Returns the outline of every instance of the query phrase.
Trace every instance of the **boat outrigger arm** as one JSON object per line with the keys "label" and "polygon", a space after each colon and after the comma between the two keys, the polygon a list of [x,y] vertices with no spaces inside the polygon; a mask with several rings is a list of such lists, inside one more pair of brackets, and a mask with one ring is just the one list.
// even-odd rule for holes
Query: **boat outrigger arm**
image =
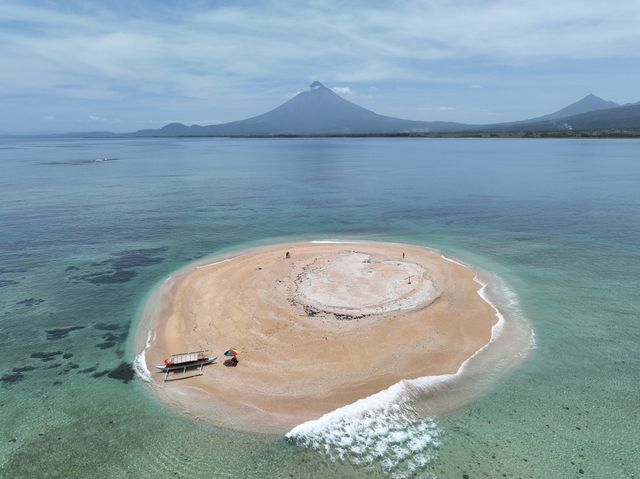
{"label": "boat outrigger arm", "polygon": [[160,371],[165,373],[164,381],[168,380],[169,373],[172,371],[183,371],[183,378],[187,377],[186,374],[187,369],[198,369],[199,375],[203,375],[203,366],[214,363],[218,356],[209,356],[208,352],[203,350],[204,351],[199,351],[184,353],[173,355],[169,358],[164,360],[164,365],[155,365]]}

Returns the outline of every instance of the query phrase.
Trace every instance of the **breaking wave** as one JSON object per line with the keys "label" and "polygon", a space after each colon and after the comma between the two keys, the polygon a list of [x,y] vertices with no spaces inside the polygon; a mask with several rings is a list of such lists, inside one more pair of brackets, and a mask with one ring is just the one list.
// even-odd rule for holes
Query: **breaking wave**
{"label": "breaking wave", "polygon": [[[380,392],[333,411],[317,419],[300,424],[286,434],[286,438],[298,445],[323,453],[331,460],[351,463],[380,471],[393,478],[404,478],[429,475],[428,467],[434,458],[440,445],[443,431],[436,421],[437,417],[453,412],[480,397],[520,363],[535,344],[534,334],[520,310],[517,295],[499,278],[488,274],[486,279],[477,273],[474,279],[481,287],[477,293],[496,310],[497,322],[493,325],[489,342],[466,360],[455,373],[401,381]],[[446,260],[467,267],[469,266],[444,256]]]}
{"label": "breaking wave", "polygon": [[153,336],[152,331],[149,331],[145,345],[141,352],[136,356],[132,364],[132,366],[135,372],[143,381],[147,382],[151,382],[151,373],[148,368],[146,364],[146,351],[149,347],[153,340]]}
{"label": "breaking wave", "polygon": [[440,444],[439,440],[440,432],[436,422],[430,418],[421,418],[411,405],[405,393],[406,386],[404,380],[381,392],[329,413],[318,420],[305,422],[291,430],[286,437],[297,444],[323,453],[333,461],[347,461],[355,465],[378,469],[394,478],[410,477],[430,463]]}

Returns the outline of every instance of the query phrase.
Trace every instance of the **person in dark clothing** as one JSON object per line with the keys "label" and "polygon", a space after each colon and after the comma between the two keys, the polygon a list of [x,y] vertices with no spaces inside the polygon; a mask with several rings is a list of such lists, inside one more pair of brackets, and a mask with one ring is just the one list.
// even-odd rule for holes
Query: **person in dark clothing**
{"label": "person in dark clothing", "polygon": [[236,367],[239,361],[238,360],[235,356],[231,358],[226,360],[225,360],[223,364],[228,367]]}

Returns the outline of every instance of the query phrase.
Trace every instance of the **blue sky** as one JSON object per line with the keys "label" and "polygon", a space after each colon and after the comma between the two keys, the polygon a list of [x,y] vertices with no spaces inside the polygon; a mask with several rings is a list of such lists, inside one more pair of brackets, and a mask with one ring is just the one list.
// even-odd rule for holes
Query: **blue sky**
{"label": "blue sky", "polygon": [[209,124],[245,118],[269,110],[318,79],[351,101],[383,114],[412,119],[488,123],[521,119],[552,112],[590,93],[621,103],[640,101],[640,0],[614,1],[565,0],[455,1],[442,0],[386,1],[121,1],[0,1],[0,133],[56,132],[96,130],[127,131],[159,127],[170,122]]}

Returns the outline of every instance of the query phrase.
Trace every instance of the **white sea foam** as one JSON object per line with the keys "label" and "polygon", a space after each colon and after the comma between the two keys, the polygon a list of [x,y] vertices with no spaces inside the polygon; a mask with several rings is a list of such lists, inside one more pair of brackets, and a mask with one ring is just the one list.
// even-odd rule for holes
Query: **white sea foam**
{"label": "white sea foam", "polygon": [[195,269],[200,269],[214,265],[223,263],[229,261],[234,258],[227,258],[219,260],[218,260],[203,264],[196,266]]}
{"label": "white sea foam", "polygon": [[458,265],[465,267],[469,267],[468,265],[464,263],[454,259],[447,257],[446,256],[441,254],[440,256],[447,261],[451,262]]}
{"label": "white sea foam", "polygon": [[[504,329],[505,322],[505,318],[497,307],[489,297],[487,293],[488,283],[481,280],[477,272],[476,272],[473,280],[482,287],[476,292],[481,298],[493,308],[496,314],[498,321],[493,325],[492,330],[491,337],[488,343],[481,348],[463,363],[459,369],[458,373],[462,372],[467,362],[484,350],[492,343],[494,342]],[[516,307],[518,304],[517,295],[504,285],[501,287],[507,292],[510,299],[508,307]],[[441,257],[445,260],[464,267],[470,267],[464,263],[441,254]]]}
{"label": "white sea foam", "polygon": [[135,357],[132,366],[135,372],[143,381],[147,382],[151,382],[151,373],[147,367],[146,362],[146,351],[151,344],[154,338],[153,332],[149,330],[144,349]]}
{"label": "white sea foam", "polygon": [[314,240],[310,242],[314,244],[335,244],[350,243],[350,241],[342,240]]}
{"label": "white sea foam", "polygon": [[317,420],[304,423],[291,430],[286,436],[297,444],[325,453],[331,460],[344,461],[367,467],[376,467],[393,477],[401,478],[410,476],[430,462],[439,446],[439,438],[440,432],[435,421],[429,418],[420,418],[410,405],[406,382],[402,381],[385,390],[347,406],[338,409]]}
{"label": "white sea foam", "polygon": [[[477,294],[496,311],[497,321],[492,327],[490,341],[462,363],[456,373],[423,377],[411,380],[403,380],[382,391],[326,414],[320,418],[300,424],[287,433],[286,437],[298,444],[322,452],[332,459],[379,469],[394,478],[411,477],[419,471],[424,475],[439,446],[440,430],[431,412],[443,404],[450,410],[463,405],[478,396],[496,382],[491,378],[487,379],[483,365],[471,367],[476,358],[486,352],[491,357],[491,345],[499,339],[505,330],[506,318],[492,300],[488,290],[488,284],[476,274],[474,281],[481,285]],[[517,295],[496,278],[500,298],[509,310],[518,310]],[[500,362],[497,368],[505,372],[509,370],[510,354],[515,358],[525,356],[521,350],[507,354],[507,360]],[[464,263],[442,256],[445,260],[467,267]],[[530,332],[529,344],[533,345],[533,334]],[[462,380],[467,382],[466,389],[462,384]],[[492,280],[492,291],[496,286]]]}

